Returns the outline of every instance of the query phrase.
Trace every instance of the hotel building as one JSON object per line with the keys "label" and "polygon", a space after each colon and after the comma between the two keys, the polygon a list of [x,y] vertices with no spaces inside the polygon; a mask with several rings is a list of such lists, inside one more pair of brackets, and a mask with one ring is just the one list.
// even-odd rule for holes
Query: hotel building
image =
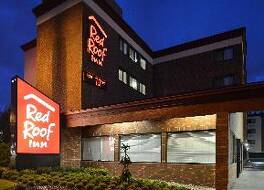
{"label": "hotel building", "polygon": [[86,166],[107,168],[113,175],[120,175],[122,167],[119,163],[123,153],[120,149],[122,143],[130,145],[129,155],[133,162],[131,169],[133,176],[215,187],[219,189],[228,189],[239,175],[242,169],[242,159],[244,136],[244,112],[249,110],[263,107],[263,85],[246,85],[246,39],[245,28],[241,28],[178,45],[159,51],[153,51],[122,18],[122,10],[114,0],[45,0],[33,10],[37,20],[37,38],[23,45],[25,59],[24,70],[24,79],[46,95],[60,104],[62,112],[61,131],[61,153],[56,158],[62,167],[77,167]]}

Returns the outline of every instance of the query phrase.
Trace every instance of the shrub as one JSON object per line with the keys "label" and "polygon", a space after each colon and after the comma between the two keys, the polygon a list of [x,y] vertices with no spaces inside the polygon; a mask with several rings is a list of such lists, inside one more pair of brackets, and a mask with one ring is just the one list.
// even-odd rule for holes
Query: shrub
{"label": "shrub", "polygon": [[0,166],[6,167],[9,166],[11,154],[10,152],[10,148],[6,143],[0,142]]}
{"label": "shrub", "polygon": [[4,172],[3,170],[2,177],[2,178],[7,179],[16,180],[19,176],[19,172],[15,170],[5,170]]}
{"label": "shrub", "polygon": [[27,188],[25,184],[20,184],[22,183],[18,184],[16,187],[16,190],[26,190],[26,188]]}

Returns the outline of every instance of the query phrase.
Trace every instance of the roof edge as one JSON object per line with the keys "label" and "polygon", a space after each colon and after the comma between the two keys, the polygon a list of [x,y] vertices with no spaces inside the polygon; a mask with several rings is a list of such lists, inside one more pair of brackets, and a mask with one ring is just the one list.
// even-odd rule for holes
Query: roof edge
{"label": "roof edge", "polygon": [[35,47],[36,47],[36,38],[32,40],[22,45],[21,44],[21,49],[24,51],[26,51]]}

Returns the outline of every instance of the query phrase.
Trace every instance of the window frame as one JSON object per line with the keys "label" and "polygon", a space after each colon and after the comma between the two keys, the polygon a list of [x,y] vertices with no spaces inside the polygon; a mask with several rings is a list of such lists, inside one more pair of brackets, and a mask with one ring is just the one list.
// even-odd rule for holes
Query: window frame
{"label": "window frame", "polygon": [[195,165],[211,165],[209,164],[215,165],[216,163],[216,154],[217,152],[216,147],[217,149],[216,144],[216,139],[215,142],[215,162],[213,163],[206,163],[190,162],[191,163],[185,162],[169,162],[168,159],[168,148],[169,134],[175,134],[192,132],[193,133],[198,132],[202,132],[206,131],[209,132],[213,132],[215,133],[215,137],[216,137],[216,133],[217,133],[216,129],[209,129],[207,130],[199,130],[187,131],[189,130],[172,132],[167,132],[167,136],[166,149],[166,159],[167,157],[166,162],[168,164],[178,164]]}
{"label": "window frame", "polygon": [[[101,136],[91,136],[81,137],[81,161],[86,162],[115,162],[115,145],[116,137],[115,139],[114,135],[105,135]],[[84,160],[83,157],[83,152],[84,148],[83,143],[83,139],[96,138],[108,138],[106,137],[110,137],[114,139],[114,147],[113,156],[113,160],[109,161],[99,160]]]}
{"label": "window frame", "polygon": [[[228,62],[232,60],[234,60],[235,56],[235,51],[234,46],[228,46],[230,47],[226,47],[219,49],[215,50],[214,53],[214,61],[218,63],[218,62],[222,63],[220,62]],[[225,53],[228,49],[229,50],[232,49],[232,58],[226,59],[225,58]],[[221,58],[219,60],[218,56],[220,56],[221,54]]]}
{"label": "window frame", "polygon": [[[129,76],[126,71],[122,70],[124,69],[119,68],[118,71],[118,80],[123,83],[127,85],[128,81],[128,76]],[[120,71],[122,76],[121,78],[122,78],[120,81]],[[124,75],[125,77],[125,82],[124,79]]]}
{"label": "window frame", "polygon": [[[132,161],[134,163],[162,163],[162,154],[163,150],[162,145],[162,132],[155,132],[157,133],[153,132],[155,133],[147,132],[149,133],[138,133],[122,134],[118,134],[119,144],[118,159],[120,162],[121,158],[121,137],[124,136],[134,136],[139,135],[137,136],[142,135],[159,135],[160,137],[160,161],[158,162],[141,161],[136,161],[138,162]],[[129,154],[128,155],[129,157]]]}
{"label": "window frame", "polygon": [[[132,88],[134,90],[139,92],[139,82],[134,76],[130,75],[129,76],[129,84],[128,84],[130,88]],[[136,89],[130,85],[131,80],[130,82],[130,80],[131,78],[135,80],[137,85]]]}

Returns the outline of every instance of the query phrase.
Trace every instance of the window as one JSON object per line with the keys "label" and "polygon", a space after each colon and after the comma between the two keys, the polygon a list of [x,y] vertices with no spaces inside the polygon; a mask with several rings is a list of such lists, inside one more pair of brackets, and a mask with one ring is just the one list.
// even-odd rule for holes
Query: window
{"label": "window", "polygon": [[128,44],[125,42],[124,43],[124,47],[123,52],[126,56],[128,53]]}
{"label": "window", "polygon": [[129,55],[130,59],[134,61],[134,62],[138,62],[137,53],[135,50],[130,47],[129,50]]}
{"label": "window", "polygon": [[232,75],[227,75],[229,76],[219,77],[214,80],[214,86],[217,87],[229,86],[234,84],[235,80],[234,81],[234,76]]}
{"label": "window", "polygon": [[216,138],[215,132],[206,131],[202,131],[200,132],[192,132],[172,133],[168,134],[168,138],[167,155],[168,162],[179,163],[215,163],[216,161],[216,142],[215,138]]}
{"label": "window", "polygon": [[234,84],[234,77],[232,76],[225,76],[223,79],[223,86],[228,86]]}
{"label": "window", "polygon": [[[121,136],[120,145],[124,144],[127,145],[127,143],[130,147],[129,151],[128,149],[128,154],[132,162],[160,162],[161,160],[161,138],[160,134],[147,134],[143,135],[135,135]],[[120,153],[120,157],[121,159],[123,155],[124,157],[124,153],[121,148]]]}
{"label": "window", "polygon": [[234,55],[234,48],[227,48],[225,49],[216,51],[215,54],[215,59],[217,62],[229,60],[233,59]]}
{"label": "window", "polygon": [[140,83],[140,89],[139,87],[140,93],[141,93],[145,95],[146,95],[146,86],[144,84]]}
{"label": "window", "polygon": [[127,83],[127,73],[126,72],[119,69],[119,80],[125,83],[126,85]]}
{"label": "window", "polygon": [[140,60],[140,67],[144,70],[146,70],[146,60],[145,59],[141,57]]}
{"label": "window", "polygon": [[248,129],[247,132],[249,134],[256,134],[256,129]]}
{"label": "window", "polygon": [[224,49],[224,60],[229,60],[233,59],[234,49],[232,48],[226,48],[228,49]]}
{"label": "window", "polygon": [[112,137],[92,137],[88,138],[83,138],[82,141],[82,158],[83,160],[100,161],[113,161],[114,159],[114,138]]}
{"label": "window", "polygon": [[248,119],[247,122],[248,120],[248,124],[255,124],[256,123],[256,119]]}
{"label": "window", "polygon": [[125,55],[127,55],[128,51],[128,45],[124,40],[120,38],[120,51]]}
{"label": "window", "polygon": [[253,140],[248,140],[248,143],[252,145],[255,145],[255,142],[257,141]]}
{"label": "window", "polygon": [[131,87],[136,90],[138,89],[138,81],[134,78],[130,76],[129,79],[130,79],[129,82],[130,87]]}

